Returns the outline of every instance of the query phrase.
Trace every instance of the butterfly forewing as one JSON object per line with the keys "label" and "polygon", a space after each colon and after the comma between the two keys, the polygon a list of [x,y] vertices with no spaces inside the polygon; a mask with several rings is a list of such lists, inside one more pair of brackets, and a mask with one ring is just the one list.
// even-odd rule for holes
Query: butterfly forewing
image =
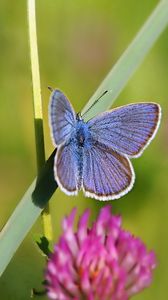
{"label": "butterfly forewing", "polygon": [[92,119],[88,121],[89,127],[91,131],[93,139],[99,142],[120,153],[126,154],[131,157],[135,157],[140,155],[144,149],[146,145],[148,145],[154,136],[157,130],[159,124],[160,118],[160,105],[153,103],[138,103],[136,104],[132,104],[117,108],[113,110],[105,112]]}
{"label": "butterfly forewing", "polygon": [[135,178],[133,169],[130,162],[127,158],[112,150],[97,143],[92,148],[88,150],[84,150],[83,173],[83,189],[86,195],[97,199],[102,200],[116,199],[127,193],[132,187]]}
{"label": "butterfly forewing", "polygon": [[62,92],[58,90],[54,90],[51,95],[49,109],[49,120],[53,141],[56,146],[57,146],[61,144],[67,140],[75,126],[76,119],[74,110],[70,103],[66,97]]}

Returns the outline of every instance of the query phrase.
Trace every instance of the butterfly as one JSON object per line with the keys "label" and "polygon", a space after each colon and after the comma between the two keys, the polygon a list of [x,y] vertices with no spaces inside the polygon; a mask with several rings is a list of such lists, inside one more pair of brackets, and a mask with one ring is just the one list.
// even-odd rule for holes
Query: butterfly
{"label": "butterfly", "polygon": [[79,190],[83,190],[85,196],[94,198],[100,200],[111,200],[119,198],[127,193],[132,189],[135,179],[135,174],[130,159],[139,157],[154,137],[159,126],[161,115],[161,109],[158,104],[151,102],[138,103],[125,105],[102,113],[86,122],[83,119],[80,113],[76,114],[72,106],[66,96],[60,90],[54,89],[51,94],[49,108],[49,121],[53,143],[57,147],[57,151],[54,161],[54,177],[60,189],[68,195],[77,195]]}

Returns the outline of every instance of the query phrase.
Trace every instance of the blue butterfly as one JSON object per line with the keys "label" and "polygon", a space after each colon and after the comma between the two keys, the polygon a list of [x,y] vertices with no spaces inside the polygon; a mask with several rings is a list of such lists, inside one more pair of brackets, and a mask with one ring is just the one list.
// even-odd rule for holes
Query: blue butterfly
{"label": "blue butterfly", "polygon": [[155,103],[140,103],[127,105],[104,112],[86,122],[82,118],[80,113],[76,114],[72,106],[64,94],[59,90],[53,90],[50,100],[49,109],[49,120],[52,138],[54,144],[58,149],[55,157],[54,166],[54,177],[62,191],[69,195],[77,195],[78,191],[82,189],[85,195],[100,200],[110,200],[119,198],[131,190],[135,180],[135,176],[133,168],[129,158],[134,158],[139,157],[155,135],[159,126],[161,115],[161,109],[159,105]]}

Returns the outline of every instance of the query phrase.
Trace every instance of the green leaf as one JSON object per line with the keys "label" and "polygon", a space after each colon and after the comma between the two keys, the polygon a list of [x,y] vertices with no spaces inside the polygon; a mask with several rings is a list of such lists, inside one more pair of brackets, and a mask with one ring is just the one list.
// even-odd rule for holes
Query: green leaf
{"label": "green leaf", "polygon": [[95,115],[101,112],[110,108],[114,101],[123,89],[130,78],[144,59],[160,35],[168,24],[168,0],[160,1],[158,5],[143,26],[126,50],[117,62],[103,81],[98,88],[94,94],[90,99],[82,111],[82,114],[86,112],[88,108],[92,105],[94,101],[102,95],[106,91],[110,91],[107,93],[103,96],[103,101],[99,101],[86,114],[84,118],[87,120],[91,118]]}
{"label": "green leaf", "polygon": [[[128,48],[105,79],[82,111],[83,114],[101,94],[106,90],[111,91],[105,95],[103,101],[99,101],[85,116],[87,120],[100,112],[105,110],[111,106],[114,100],[122,90],[128,81],[130,77],[135,71],[147,54],[168,23],[168,0],[162,0],[158,5],[152,14]],[[40,173],[40,175],[37,180],[35,179],[21,200],[10,218],[0,233],[0,274],[2,274],[15,252],[38,217],[44,207],[51,197],[57,187],[53,174],[53,161],[55,153],[53,152],[51,156]]]}
{"label": "green leaf", "polygon": [[57,183],[55,181],[53,171],[53,165],[55,153],[57,151],[54,151],[42,169],[38,179],[35,179],[29,188],[24,195],[16,208],[6,224],[3,228],[0,234],[0,274],[2,274],[8,264],[13,256],[15,252],[38,217],[42,211],[46,204],[53,194],[57,187]]}
{"label": "green leaf", "polygon": [[42,255],[46,257],[50,257],[49,256],[51,253],[50,244],[48,240],[45,236],[40,236],[35,242]]}

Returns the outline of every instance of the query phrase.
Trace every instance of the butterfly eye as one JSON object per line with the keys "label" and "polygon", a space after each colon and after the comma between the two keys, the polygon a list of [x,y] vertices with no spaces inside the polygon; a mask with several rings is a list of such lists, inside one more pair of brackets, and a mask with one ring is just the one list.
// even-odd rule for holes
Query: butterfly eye
{"label": "butterfly eye", "polygon": [[76,118],[77,120],[78,121],[82,120],[82,117],[80,112],[76,114]]}

